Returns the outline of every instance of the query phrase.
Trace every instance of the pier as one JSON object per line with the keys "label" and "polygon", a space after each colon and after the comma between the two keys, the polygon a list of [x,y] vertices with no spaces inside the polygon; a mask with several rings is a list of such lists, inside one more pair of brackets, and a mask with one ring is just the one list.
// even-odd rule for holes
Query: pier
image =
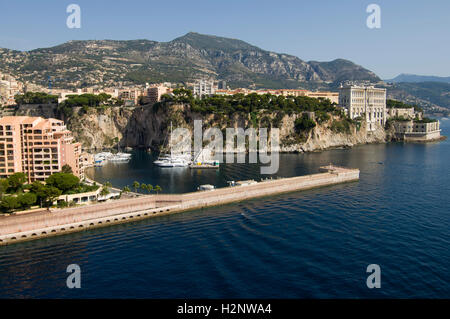
{"label": "pier", "polygon": [[359,169],[353,169],[328,165],[320,168],[321,173],[295,177],[265,180],[257,183],[244,183],[237,186],[232,186],[206,191],[200,191],[183,194],[163,194],[142,196],[138,198],[123,199],[105,203],[62,209],[41,210],[24,214],[14,214],[6,216],[0,216],[0,245],[4,245],[29,240],[80,231],[87,229],[128,222],[156,216],[160,216],[179,212],[220,205],[256,198],[337,184],[359,180]]}

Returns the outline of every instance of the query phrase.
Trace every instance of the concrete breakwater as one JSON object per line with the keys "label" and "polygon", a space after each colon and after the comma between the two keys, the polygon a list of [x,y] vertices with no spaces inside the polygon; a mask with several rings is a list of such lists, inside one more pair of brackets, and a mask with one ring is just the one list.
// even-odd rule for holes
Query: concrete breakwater
{"label": "concrete breakwater", "polygon": [[121,223],[205,207],[219,205],[255,198],[336,184],[359,180],[359,170],[333,166],[321,167],[322,173],[302,176],[261,181],[240,186],[228,187],[207,191],[202,191],[183,194],[170,194],[151,195],[87,206],[36,212],[20,215],[0,216],[0,245],[79,231],[92,228]]}

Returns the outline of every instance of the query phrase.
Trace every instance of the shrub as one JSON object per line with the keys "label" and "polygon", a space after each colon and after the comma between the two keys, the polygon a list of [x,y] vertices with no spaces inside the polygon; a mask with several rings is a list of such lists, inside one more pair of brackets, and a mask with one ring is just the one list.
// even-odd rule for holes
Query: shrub
{"label": "shrub", "polygon": [[305,131],[309,131],[310,130],[316,126],[316,122],[308,117],[306,114],[303,114],[302,117],[296,119],[294,124],[297,132]]}

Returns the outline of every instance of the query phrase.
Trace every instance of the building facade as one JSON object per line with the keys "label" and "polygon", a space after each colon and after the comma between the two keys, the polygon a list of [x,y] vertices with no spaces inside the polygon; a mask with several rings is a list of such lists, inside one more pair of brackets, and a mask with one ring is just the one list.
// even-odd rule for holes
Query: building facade
{"label": "building facade", "polygon": [[420,119],[422,118],[422,113],[420,112],[415,112],[414,108],[412,107],[410,108],[388,108],[387,110],[387,114],[388,118],[402,117],[406,119],[413,119],[417,117]]}
{"label": "building facade", "polygon": [[80,159],[82,150],[80,143],[73,143],[73,139],[72,132],[67,129],[63,121],[55,119],[46,119],[39,117],[17,116],[7,116],[0,119],[0,178],[5,178],[17,172],[24,172],[27,176],[28,182],[39,181],[43,181],[54,173],[60,172],[63,166],[67,164],[72,168],[73,174],[82,179],[84,178],[84,168]]}
{"label": "building facade", "polygon": [[0,105],[16,105],[14,96],[23,92],[23,84],[10,75],[6,74],[0,73]]}
{"label": "building facade", "polygon": [[171,92],[171,89],[165,86],[160,85],[158,86],[148,87],[147,90],[147,99],[148,103],[153,104],[158,102],[161,100],[161,96],[165,94],[167,94]]}
{"label": "building facade", "polygon": [[376,88],[373,86],[365,86],[349,85],[347,86],[341,86],[339,94],[339,105],[345,109],[349,117],[353,119],[360,117],[366,120],[368,131],[374,131],[377,125],[385,126],[386,118],[386,89],[382,88]]}
{"label": "building facade", "polygon": [[440,122],[437,120],[429,122],[425,122],[421,120],[413,121],[415,120],[409,120],[407,121],[396,121],[393,123],[396,137],[400,140],[407,141],[418,141],[416,142],[425,141],[436,140],[441,137],[440,132]]}
{"label": "building facade", "polygon": [[200,97],[204,95],[211,95],[215,94],[216,89],[214,85],[214,81],[203,80],[199,80],[195,82],[194,87],[193,94],[196,96]]}

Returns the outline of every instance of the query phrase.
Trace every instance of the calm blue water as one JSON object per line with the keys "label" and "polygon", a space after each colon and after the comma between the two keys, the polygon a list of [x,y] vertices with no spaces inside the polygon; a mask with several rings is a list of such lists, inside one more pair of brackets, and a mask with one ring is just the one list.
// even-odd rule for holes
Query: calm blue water
{"label": "calm blue water", "polygon": [[[83,297],[213,298],[230,297],[279,298],[380,298],[450,298],[450,205],[450,142],[432,144],[410,144],[366,145],[347,150],[332,150],[319,153],[282,155],[279,176],[290,176],[316,172],[319,166],[330,162],[361,169],[361,180],[354,183],[277,196],[148,220],[8,246],[0,248],[0,298]],[[99,180],[108,180],[117,186],[131,185],[135,181],[161,185],[165,192],[184,192],[206,183],[224,186],[226,181],[259,177],[258,165],[225,165],[218,171],[163,170],[151,167],[149,154],[137,153],[129,164],[104,167],[90,172]],[[80,265],[82,272],[82,289],[66,289],[66,266],[74,263]],[[366,267],[370,264],[379,264],[381,268],[381,289],[366,288]],[[450,121],[442,121],[443,134],[450,135]]]}

